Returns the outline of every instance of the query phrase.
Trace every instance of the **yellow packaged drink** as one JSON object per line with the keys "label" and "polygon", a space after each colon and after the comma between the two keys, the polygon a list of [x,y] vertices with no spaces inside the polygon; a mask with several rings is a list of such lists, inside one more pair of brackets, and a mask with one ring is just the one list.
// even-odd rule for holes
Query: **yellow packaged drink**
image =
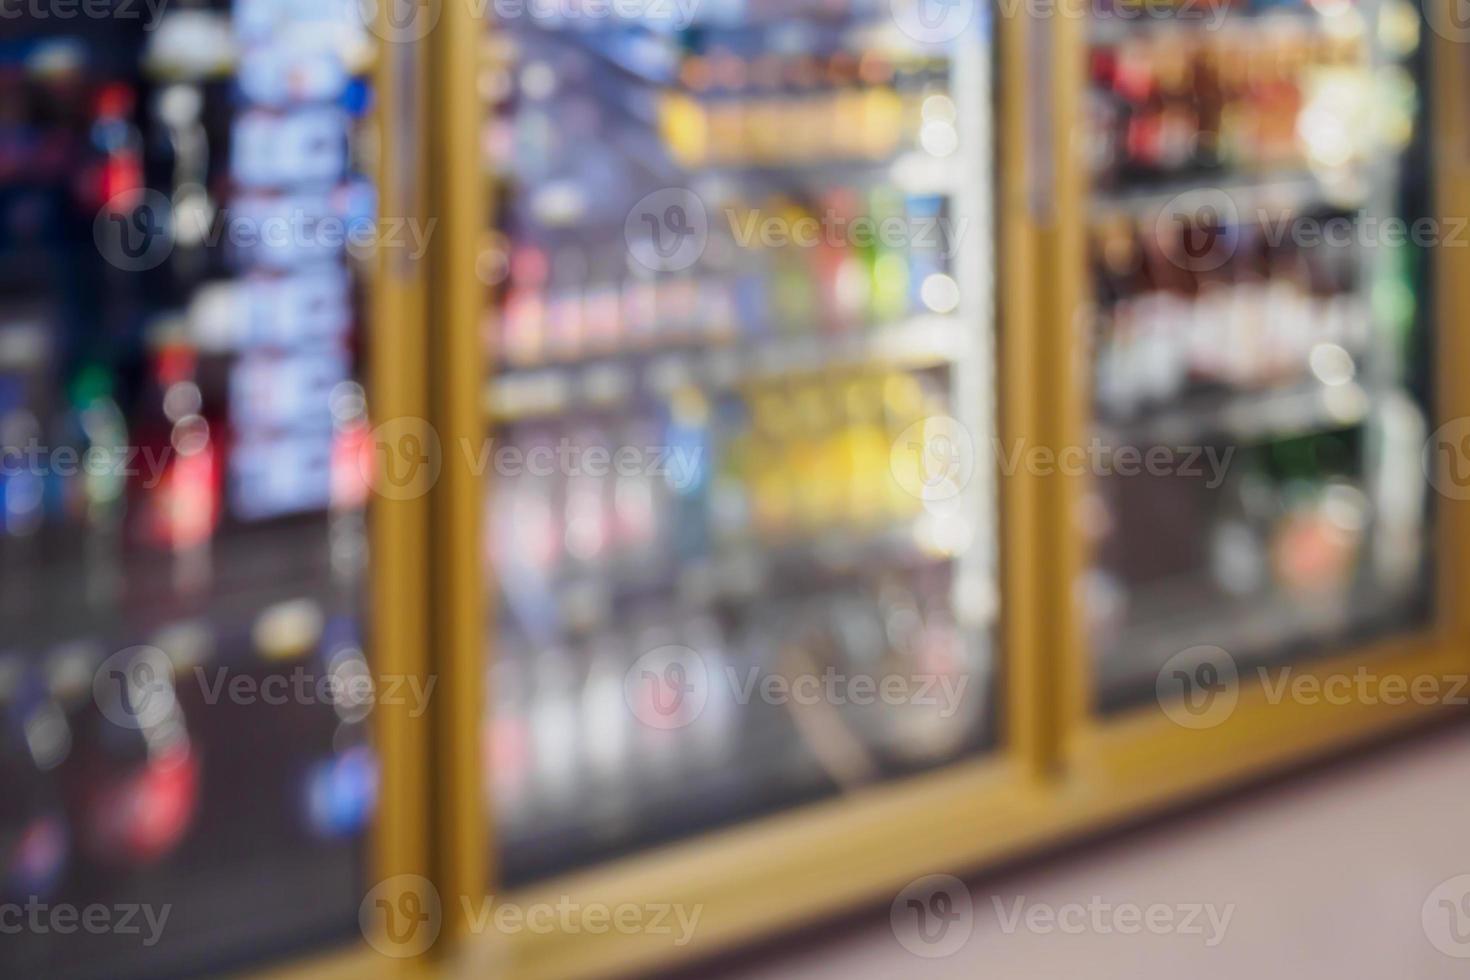
{"label": "yellow packaged drink", "polygon": [[886,505],[890,442],[882,425],[882,403],[883,393],[881,381],[870,377],[861,377],[844,384],[842,395],[845,412],[845,418],[841,436],[842,450],[846,458],[848,519],[855,525],[868,527],[882,522]]}
{"label": "yellow packaged drink", "polygon": [[662,137],[670,152],[678,163],[687,167],[697,167],[705,164],[709,159],[710,123],[704,108],[697,100],[681,94],[669,94],[661,99],[659,107],[659,124]]}
{"label": "yellow packaged drink", "polygon": [[916,516],[923,502],[911,489],[922,484],[924,462],[922,445],[905,445],[912,435],[908,430],[924,417],[924,399],[922,387],[916,378],[908,374],[897,372],[886,376],[882,382],[882,399],[885,440],[889,446],[889,465],[885,482],[887,510],[891,519],[901,520]]}
{"label": "yellow packaged drink", "polygon": [[797,386],[793,396],[793,426],[796,435],[788,444],[788,459],[797,501],[797,523],[802,531],[811,532],[832,525],[845,501],[846,487],[840,441],[834,438],[832,411],[829,403],[830,388],[820,380]]}
{"label": "yellow packaged drink", "polygon": [[754,524],[759,535],[769,539],[780,539],[791,532],[794,520],[794,507],[786,437],[789,426],[787,401],[774,392],[758,392],[750,396],[752,425],[746,460],[750,486],[750,497]]}

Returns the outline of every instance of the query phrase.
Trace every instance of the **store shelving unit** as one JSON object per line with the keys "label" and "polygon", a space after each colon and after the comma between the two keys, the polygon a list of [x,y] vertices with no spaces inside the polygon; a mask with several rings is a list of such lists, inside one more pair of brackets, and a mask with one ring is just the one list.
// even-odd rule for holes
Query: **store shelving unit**
{"label": "store shelving unit", "polygon": [[[1062,532],[1049,544],[1059,563],[1051,594],[1058,597],[1053,642],[1059,736],[1068,778],[1100,800],[1137,811],[1206,792],[1453,711],[1453,707],[1390,695],[1421,678],[1447,693],[1468,665],[1464,605],[1451,598],[1452,583],[1463,581],[1469,547],[1463,502],[1432,492],[1419,449],[1427,434],[1467,411],[1465,387],[1445,367],[1464,355],[1464,286],[1454,249],[1440,248],[1414,295],[1421,306],[1416,328],[1427,349],[1422,431],[1409,450],[1387,466],[1427,501],[1421,602],[1410,615],[1392,590],[1365,584],[1348,587],[1334,610],[1294,598],[1285,585],[1235,598],[1184,579],[1132,604],[1139,623],[1124,634],[1114,655],[1135,658],[1132,668],[1100,659],[1108,636],[1082,587],[1095,563],[1087,529],[1098,524],[1097,484],[1085,477],[1059,478],[1047,509]],[[1239,391],[1140,413],[1136,421],[1103,426],[1093,421],[1095,298],[1083,272],[1094,260],[1086,227],[1059,220],[1053,251],[1058,267],[1072,271],[1049,297],[1051,390],[1064,393],[1045,408],[1046,424],[1058,445],[1083,443],[1095,432],[1178,445],[1201,437],[1199,419],[1209,419],[1216,445],[1233,446],[1363,424],[1402,375],[1384,367],[1382,346],[1365,349],[1358,383],[1335,377],[1267,393]],[[1087,20],[1062,18],[1056,32],[1059,61],[1056,115],[1060,214],[1167,208],[1175,195],[1213,186],[1244,213],[1302,206],[1321,199],[1320,179],[1295,173],[1274,180],[1198,177],[1160,192],[1114,195],[1090,190],[1084,146],[1065,137],[1092,124],[1083,104],[1090,42],[1122,40],[1127,32],[1088,36]],[[1364,216],[1392,214],[1400,179],[1433,192],[1422,200],[1423,216],[1448,219],[1463,213],[1464,120],[1458,108],[1466,82],[1462,48],[1423,26],[1417,53],[1422,114],[1413,125],[1425,148],[1417,177],[1373,157],[1364,164],[1372,190],[1355,205]],[[1241,678],[1218,703],[1197,699],[1198,719],[1162,693],[1169,681],[1156,679],[1173,657],[1199,643],[1226,649]],[[1334,704],[1328,699],[1283,700],[1262,683],[1257,670],[1289,667],[1295,683],[1317,684],[1367,671],[1377,682],[1369,698]],[[1212,651],[1171,662],[1191,680],[1209,680],[1223,661]],[[1348,17],[1404,16],[1403,9],[1372,4],[1339,8]],[[1371,27],[1366,31],[1369,63],[1382,70],[1387,64]],[[1371,276],[1384,254],[1365,249],[1360,272]],[[1378,612],[1389,625],[1365,630],[1363,620]],[[1151,504],[1163,514],[1171,501],[1159,495]],[[1386,332],[1377,310],[1374,333]]]}
{"label": "store shelving unit", "polygon": [[[799,793],[729,824],[645,820],[657,833],[592,842],[541,817],[540,837],[516,830],[485,767],[485,723],[498,695],[485,681],[487,657],[510,657],[501,627],[518,615],[498,598],[526,569],[484,564],[485,496],[514,490],[475,473],[464,454],[449,454],[432,499],[428,634],[441,687],[431,744],[435,878],[445,909],[444,938],[430,961],[451,976],[557,977],[634,976],[885,901],[922,874],[975,871],[1446,714],[1446,704],[1282,704],[1251,678],[1258,663],[1291,663],[1295,676],[1321,681],[1365,668],[1389,684],[1470,671],[1470,621],[1453,591],[1470,576],[1470,520],[1464,503],[1438,494],[1427,504],[1422,601],[1408,617],[1392,595],[1366,587],[1352,591],[1352,617],[1248,593],[1229,600],[1218,627],[1201,626],[1203,608],[1221,603],[1219,590],[1187,577],[1133,606],[1132,670],[1105,671],[1083,587],[1098,560],[1084,522],[1098,518],[1095,478],[982,465],[996,489],[977,498],[1002,513],[996,529],[1000,604],[993,738],[982,748],[941,765],[836,792]],[[1149,222],[1204,186],[1238,211],[1285,215],[1323,197],[1324,176],[1309,167],[1284,166],[1265,176],[1197,176],[1102,194],[1088,173],[1089,45],[1125,43],[1133,32],[1090,22],[1077,3],[1050,19],[999,18],[994,27],[994,66],[958,67],[952,83],[974,98],[994,84],[994,185],[952,188],[969,206],[994,209],[992,248],[966,257],[976,274],[1001,286],[991,385],[982,366],[959,403],[978,421],[994,407],[997,444],[1084,448],[1096,437],[1180,445],[1209,436],[1222,448],[1364,423],[1399,375],[1365,365],[1349,383],[1314,375],[1270,390],[1216,388],[1106,418],[1094,408],[1096,301],[1090,278],[1094,222],[1119,213]],[[489,289],[511,265],[496,234],[520,215],[503,167],[484,159],[487,109],[475,83],[508,50],[459,4],[445,4],[439,29],[424,39],[429,88],[427,213],[440,219],[428,294],[430,415],[445,445],[476,445],[488,436],[578,412],[619,414],[648,397],[692,385],[707,395],[798,372],[875,360],[909,371],[968,359],[991,348],[982,329],[946,336],[930,315],[832,345],[785,338],[752,348],[664,350],[652,358],[504,365],[485,353],[485,337],[505,333]],[[1426,132],[1427,215],[1462,216],[1470,205],[1470,128],[1457,110],[1470,83],[1460,46],[1423,31],[1417,134]],[[688,947],[649,933],[477,934],[457,910],[492,893],[508,904],[701,904],[704,918]],[[1433,353],[1423,432],[1470,413],[1470,397],[1452,374],[1470,353],[1461,323],[1470,298],[1454,249],[1435,250],[1418,327]],[[1239,654],[1241,681],[1210,725],[1179,724],[1179,702],[1156,693],[1157,672],[1176,652],[1205,643]],[[737,565],[696,591],[707,602],[742,589]],[[1376,166],[1380,184],[1363,206],[1386,214],[1391,167]],[[1387,606],[1383,627],[1364,636],[1360,615]],[[1315,29],[1320,19],[1304,13],[1290,17],[1294,29]],[[963,314],[974,329],[990,316],[976,305]],[[983,174],[983,153],[959,170]]]}
{"label": "store shelving unit", "polygon": [[[263,710],[199,697],[186,672],[219,666],[256,683],[298,667],[390,681],[427,678],[426,501],[420,494],[381,494],[364,510],[372,477],[354,452],[374,424],[428,415],[423,266],[388,248],[366,260],[325,250],[287,262],[226,236],[228,221],[271,216],[344,217],[371,200],[379,215],[421,215],[425,86],[419,45],[370,43],[377,36],[321,7],[221,2],[167,10],[147,29],[124,13],[46,18],[41,8],[6,19],[0,49],[13,168],[4,173],[4,297],[0,312],[0,414],[6,446],[29,430],[85,448],[163,447],[167,466],[153,485],[59,482],[67,474],[21,473],[54,486],[20,515],[10,492],[0,551],[6,633],[0,695],[6,723],[5,886],[76,907],[114,899],[169,905],[171,930],[142,950],[119,935],[6,937],[0,974],[93,977],[269,970],[271,976],[369,977],[409,975],[413,959],[383,955],[395,938],[356,926],[360,892],[394,876],[429,873],[429,730],[410,705],[288,704]],[[122,718],[92,683],[103,656],[146,643],[117,679],[129,687]],[[166,716],[144,719],[163,656],[176,676]],[[104,235],[109,226],[146,232],[141,251]],[[45,721],[49,742],[15,737],[35,717]]]}
{"label": "store shelving unit", "polygon": [[[380,631],[396,636],[399,651],[432,650],[431,661],[404,659],[402,668],[438,675],[442,694],[424,731],[407,718],[381,720],[385,739],[398,746],[399,784],[434,800],[431,814],[402,803],[384,813],[383,874],[430,866],[446,915],[435,951],[406,965],[366,953],[352,967],[469,977],[556,978],[644,975],[863,907],[887,904],[909,881],[929,873],[963,874],[1011,860],[1449,713],[1451,706],[1398,703],[1275,703],[1253,676],[1252,644],[1269,656],[1290,655],[1295,676],[1320,681],[1366,669],[1387,684],[1470,672],[1470,619],[1452,592],[1470,573],[1470,515],[1463,501],[1436,494],[1427,513],[1424,613],[1363,637],[1352,619],[1303,613],[1301,604],[1242,597],[1230,606],[1234,628],[1203,628],[1193,611],[1220,598],[1186,580],[1140,604],[1138,640],[1160,651],[1141,671],[1105,671],[1083,588],[1096,559],[1084,522],[1095,519],[1094,478],[1017,470],[996,475],[1000,608],[994,741],[937,767],[787,803],[729,825],[705,826],[698,820],[605,847],[545,827],[551,850],[576,847],[576,858],[555,863],[496,812],[483,760],[486,716],[497,695],[486,683],[486,657],[505,655],[500,579],[524,573],[483,563],[487,493],[498,493],[462,452],[448,451],[428,509],[381,507],[379,522],[420,593],[407,605],[395,591],[379,593]],[[994,254],[980,263],[1004,287],[996,333],[993,394],[1000,445],[1086,446],[1095,435],[1182,444],[1211,424],[1222,447],[1362,421],[1393,378],[1367,371],[1350,386],[1309,379],[1271,392],[1209,391],[1103,424],[1094,409],[1092,252],[1088,215],[1156,215],[1199,181],[1105,197],[1091,189],[1083,140],[1090,43],[1126,41],[1127,30],[1097,30],[1079,15],[996,21],[994,134]],[[405,281],[379,301],[388,321],[426,323],[427,350],[407,350],[384,385],[402,414],[430,418],[444,446],[477,445],[489,434],[575,412],[620,413],[646,394],[692,384],[702,391],[736,390],[795,365],[859,364],[876,356],[913,370],[968,356],[971,345],[925,331],[930,318],[896,326],[891,337],[820,346],[796,343],[613,364],[538,365],[498,371],[484,350],[497,239],[489,230],[510,220],[500,169],[484,161],[485,106],[474,82],[485,70],[485,30],[463,4],[446,4],[415,68],[426,83],[424,161],[434,180],[404,181],[402,202],[440,220],[431,255],[433,282]],[[1470,214],[1470,130],[1463,112],[1470,75],[1463,45],[1425,31],[1425,99],[1431,215]],[[488,896],[516,905],[680,903],[703,906],[700,927],[687,947],[646,932],[476,933],[462,910]],[[1470,413],[1470,395],[1453,375],[1470,356],[1470,342],[1456,326],[1470,313],[1470,286],[1455,249],[1436,249],[1422,325],[1434,350],[1425,431]],[[1243,681],[1207,726],[1180,724],[1177,700],[1156,697],[1153,680],[1170,655],[1203,642],[1241,653]],[[1297,169],[1270,180],[1208,179],[1240,210],[1286,210],[1321,195],[1321,176]],[[1143,698],[1107,694],[1142,677],[1150,682]],[[1277,644],[1280,631],[1299,632],[1309,643]],[[714,579],[739,592],[739,569]]]}
{"label": "store shelving unit", "polygon": [[[486,656],[510,657],[503,626],[524,612],[506,607],[495,579],[525,577],[526,568],[486,566],[465,544],[487,536],[486,499],[515,493],[514,480],[477,477],[463,459],[449,459],[435,496],[434,635],[444,689],[455,693],[436,721],[440,851],[436,882],[446,902],[445,966],[473,972],[493,969],[514,976],[564,977],[636,972],[745,941],[778,925],[809,921],[899,888],[923,866],[942,868],[1002,853],[1044,764],[1044,723],[1034,707],[1040,678],[1009,650],[1032,647],[1029,594],[1033,559],[1022,546],[1032,504],[1025,472],[999,480],[992,446],[1028,437],[1032,409],[1020,390],[994,383],[1033,370],[1031,312],[1019,294],[994,333],[992,284],[1007,275],[1030,275],[1036,247],[1025,222],[1023,118],[993,103],[994,74],[1019,77],[1021,22],[997,22],[994,39],[977,24],[948,55],[943,103],[952,106],[960,144],[946,176],[975,175],[950,188],[923,176],[937,169],[909,158],[891,184],[914,194],[940,192],[972,223],[949,273],[964,286],[959,309],[884,319],[862,332],[753,339],[744,344],[683,348],[662,342],[652,355],[497,369],[484,338],[505,335],[503,311],[489,317],[487,268],[506,268],[504,239],[488,232],[513,220],[527,233],[525,202],[506,198],[506,164],[483,165],[488,110],[471,79],[491,74],[536,86],[547,65],[494,65],[509,47],[505,26],[480,23],[449,5],[432,43],[436,86],[434,214],[441,219],[432,302],[437,394],[435,422],[444,443],[471,444],[574,411],[615,415],[648,398],[692,390],[707,398],[862,368],[942,376],[947,409],[973,429],[977,472],[962,488],[960,514],[974,514],[983,526],[974,548],[941,562],[953,584],[934,601],[979,609],[983,674],[996,679],[982,706],[984,732],[907,772],[841,735],[826,757],[751,772],[750,796],[765,777],[795,781],[745,810],[740,822],[700,813],[693,792],[660,797],[671,820],[646,812],[632,823],[598,827],[589,801],[579,806],[594,832],[613,834],[601,845],[573,826],[556,828],[558,810],[541,811],[534,836],[503,807],[486,809],[485,728],[497,691],[485,684]],[[681,566],[682,602],[777,612],[791,601],[751,587],[788,567],[841,582],[881,559],[901,579],[937,560],[913,563],[913,533],[899,524],[855,551],[839,525],[829,536],[844,547],[825,548],[819,537],[734,552]],[[457,899],[477,904],[489,893],[512,903],[699,903],[704,909],[693,948],[677,948],[655,934],[472,936]],[[643,187],[618,210],[615,249],[625,253],[622,216],[645,190],[733,176],[776,190],[814,191],[837,179],[824,170],[691,167]],[[788,738],[770,757],[795,756],[849,722],[818,715],[780,723]],[[995,834],[932,826],[931,815],[960,806]],[[572,39],[545,29],[531,41],[591,46],[587,33]],[[622,612],[583,620],[614,629]],[[999,507],[998,542],[985,526]],[[886,5],[874,20],[892,36]],[[821,37],[822,20],[814,17],[803,28]],[[885,456],[897,430],[882,438]]]}

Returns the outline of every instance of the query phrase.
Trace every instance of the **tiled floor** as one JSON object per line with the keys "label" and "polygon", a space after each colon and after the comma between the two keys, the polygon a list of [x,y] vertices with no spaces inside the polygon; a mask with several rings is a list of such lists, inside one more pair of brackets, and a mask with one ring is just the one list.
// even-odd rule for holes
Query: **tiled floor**
{"label": "tiled floor", "polygon": [[[703,971],[726,980],[928,980],[1021,980],[1054,977],[1070,980],[1277,980],[1465,980],[1470,977],[1470,876],[1470,850],[1470,725],[1443,729],[1231,799],[1228,803],[1161,822],[1003,874],[970,883],[974,928],[967,940],[961,934],[967,918],[950,911],[951,930],[931,946],[918,941],[910,920],[893,926],[888,909]],[[901,940],[928,953],[958,949],[934,959],[909,952]]]}

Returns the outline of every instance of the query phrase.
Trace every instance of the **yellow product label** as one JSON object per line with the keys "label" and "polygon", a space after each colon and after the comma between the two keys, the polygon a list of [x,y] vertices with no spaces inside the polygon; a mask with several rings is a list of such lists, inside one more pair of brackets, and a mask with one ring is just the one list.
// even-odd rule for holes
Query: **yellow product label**
{"label": "yellow product label", "polygon": [[696,100],[680,95],[668,95],[661,100],[659,114],[661,134],[672,155],[684,166],[699,166],[706,162],[709,152],[710,126],[704,109]]}
{"label": "yellow product label", "polygon": [[728,163],[742,158],[745,153],[745,112],[742,104],[734,100],[716,102],[707,112],[709,129],[708,146],[708,162],[716,164]]}
{"label": "yellow product label", "polygon": [[830,101],[825,111],[831,115],[830,131],[831,137],[829,142],[830,152],[837,157],[860,156],[861,136],[865,118],[865,101],[861,92],[853,90],[838,92]]}
{"label": "yellow product label", "polygon": [[902,99],[894,90],[887,88],[876,88],[868,91],[864,98],[864,114],[862,132],[862,151],[864,155],[874,159],[887,157],[895,151],[899,143],[904,119]]}

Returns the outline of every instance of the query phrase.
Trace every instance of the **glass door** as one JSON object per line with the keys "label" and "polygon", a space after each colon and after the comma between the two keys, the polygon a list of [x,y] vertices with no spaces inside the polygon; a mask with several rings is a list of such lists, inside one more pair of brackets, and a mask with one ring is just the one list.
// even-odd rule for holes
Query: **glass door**
{"label": "glass door", "polygon": [[[0,971],[9,975],[122,977],[195,974],[354,939],[378,775],[367,723],[375,699],[366,658],[361,599],[368,559],[364,515],[371,471],[363,374],[365,262],[378,243],[370,169],[373,44],[361,22],[341,5],[235,1],[110,10],[108,17],[48,18],[41,6],[0,26],[0,440],[6,465],[0,471],[0,767],[0,883],[5,901],[38,911],[0,947]],[[68,909],[128,916],[103,928],[51,928]]]}
{"label": "glass door", "polygon": [[1431,219],[1421,16],[1407,2],[1245,2],[1157,7],[1111,2],[1091,12],[1084,111],[1091,200],[1085,216],[1094,315],[1089,326],[1092,427],[1084,464],[1091,480],[1081,519],[1093,553],[1083,588],[1100,708],[1110,712],[1158,697],[1197,696],[1258,668],[1334,651],[1430,624],[1432,508],[1420,457],[1429,431],[1427,252],[1449,228]]}
{"label": "glass door", "polygon": [[514,885],[981,753],[996,745],[996,643],[999,608],[993,359],[991,23],[981,5],[957,4],[935,20],[920,4],[846,3],[650,5],[627,17],[517,16],[483,24],[483,161],[492,182],[494,222],[478,270],[487,309],[480,340],[488,377],[475,467],[484,486],[481,555],[495,625],[486,631],[482,777],[499,879]]}

